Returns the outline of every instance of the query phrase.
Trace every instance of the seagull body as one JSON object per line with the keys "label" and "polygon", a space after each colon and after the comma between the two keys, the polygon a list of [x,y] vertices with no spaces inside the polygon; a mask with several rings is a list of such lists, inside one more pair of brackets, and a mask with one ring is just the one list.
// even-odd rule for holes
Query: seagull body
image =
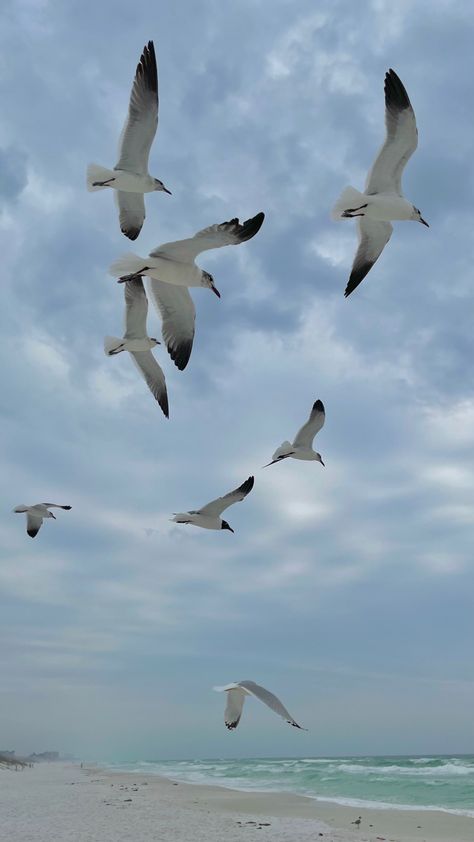
{"label": "seagull body", "polygon": [[14,508],[12,512],[19,513],[26,513],[27,517],[27,534],[31,537],[35,537],[42,525],[43,519],[48,518],[56,519],[54,514],[48,510],[51,508],[61,508],[65,510],[70,510],[72,507],[68,505],[64,505],[49,503],[45,503],[41,504],[36,504],[31,506],[19,505]]}
{"label": "seagull body", "polygon": [[230,684],[213,688],[218,692],[227,692],[227,700],[224,718],[226,727],[230,730],[234,730],[239,723],[242,713],[244,701],[246,696],[253,696],[261,701],[281,717],[289,724],[299,729],[304,730],[291,716],[287,710],[276,696],[261,686],[250,680],[245,680]]}
{"label": "seagull body", "polygon": [[176,513],[171,520],[177,523],[189,524],[212,530],[225,530],[234,531],[227,522],[220,517],[223,511],[233,504],[244,500],[248,493],[252,490],[254,483],[254,477],[250,476],[241,486],[231,492],[207,504],[198,510],[194,510],[184,513]]}
{"label": "seagull body", "polygon": [[142,279],[138,278],[125,283],[125,333],[123,338],[106,336],[104,343],[105,353],[109,356],[128,351],[133,361],[143,377],[166,417],[169,417],[169,408],[165,378],[162,370],[152,354],[150,349],[160,344],[156,339],[148,337],[146,327],[148,303]]}
{"label": "seagull body", "polygon": [[162,244],[152,251],[146,259],[133,254],[125,255],[113,263],[109,272],[123,282],[139,275],[143,275],[173,285],[188,287],[205,287],[210,289],[220,298],[220,294],[214,285],[214,281],[211,275],[197,266],[195,262],[197,255],[204,251],[234,244],[238,244],[253,238],[260,228],[264,219],[264,214],[260,213],[240,225],[238,218],[219,224],[213,225],[198,232],[191,238]]}
{"label": "seagull body", "polygon": [[143,51],[137,68],[130,99],[128,116],[121,134],[119,149],[119,161],[113,170],[94,164],[89,165],[87,171],[87,184],[89,192],[110,187],[115,190],[118,205],[121,231],[133,241],[139,236],[145,217],[144,193],[159,191],[170,192],[159,179],[152,177],[148,172],[148,161],[150,149],[155,136],[158,122],[158,80],[154,43],[150,41]]}
{"label": "seagull body", "polygon": [[325,421],[325,411],[324,406],[321,400],[316,400],[313,406],[308,420],[298,432],[293,442],[285,441],[275,452],[272,457],[272,461],[263,467],[271,465],[290,457],[296,459],[306,461],[319,461],[324,467],[324,463],[320,454],[313,450],[312,444],[315,436],[323,426]]}
{"label": "seagull body", "polygon": [[417,147],[418,137],[415,115],[405,88],[396,73],[391,68],[385,75],[385,105],[386,139],[368,175],[364,194],[350,186],[345,189],[333,209],[333,219],[358,218],[359,245],[345,292],[346,298],[359,285],[379,257],[390,238],[393,230],[390,220],[410,220],[417,221],[429,227],[421,215],[421,211],[402,196],[401,179],[404,167]]}

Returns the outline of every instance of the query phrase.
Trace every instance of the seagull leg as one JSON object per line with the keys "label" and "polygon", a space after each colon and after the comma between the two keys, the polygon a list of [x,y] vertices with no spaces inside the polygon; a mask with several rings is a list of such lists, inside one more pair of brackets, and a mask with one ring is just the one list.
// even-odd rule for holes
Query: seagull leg
{"label": "seagull leg", "polygon": [[355,216],[364,216],[364,214],[357,214],[356,211],[359,211],[364,209],[368,207],[368,203],[365,204],[355,209],[347,209],[343,212],[342,216],[345,218],[352,218]]}
{"label": "seagull leg", "polygon": [[92,183],[92,186],[100,186],[98,187],[108,186],[108,185],[116,180],[115,177],[113,177],[103,182],[97,181]]}

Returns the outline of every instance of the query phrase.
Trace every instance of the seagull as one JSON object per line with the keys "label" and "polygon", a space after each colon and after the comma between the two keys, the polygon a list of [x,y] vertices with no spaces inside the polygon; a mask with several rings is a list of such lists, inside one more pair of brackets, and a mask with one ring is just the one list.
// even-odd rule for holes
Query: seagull
{"label": "seagull", "polygon": [[226,727],[230,730],[234,730],[237,726],[241,718],[244,702],[247,695],[253,696],[261,701],[269,707],[289,724],[301,730],[308,730],[303,728],[294,720],[278,698],[272,693],[260,685],[251,680],[245,680],[223,686],[219,686],[212,688],[218,692],[227,692],[227,700],[224,718]]}
{"label": "seagull", "polygon": [[87,171],[87,185],[89,192],[109,187],[115,190],[118,205],[121,231],[131,240],[135,240],[140,232],[146,215],[145,211],[144,194],[149,192],[158,191],[170,192],[160,180],[148,175],[148,161],[150,149],[156,133],[158,122],[158,81],[156,59],[153,41],[149,41],[143,50],[136,72],[132,88],[127,119],[123,128],[119,144],[119,159],[113,171],[96,164],[89,164]]}
{"label": "seagull", "polygon": [[289,457],[300,460],[309,461],[317,461],[324,465],[321,455],[313,450],[312,446],[315,435],[320,431],[324,424],[325,420],[325,410],[322,401],[318,399],[314,403],[308,420],[301,428],[298,432],[293,442],[285,441],[282,444],[275,452],[272,457],[272,461],[262,467],[267,467]]}
{"label": "seagull", "polygon": [[402,196],[401,179],[404,167],[417,147],[418,137],[415,115],[405,88],[395,71],[391,69],[385,74],[385,105],[386,139],[368,175],[364,194],[349,186],[344,190],[332,211],[333,219],[358,217],[359,245],[345,292],[345,297],[349,296],[365,277],[380,255],[391,236],[393,229],[390,220],[415,220],[428,227],[428,223],[422,218],[420,210]]}
{"label": "seagull", "polygon": [[358,819],[355,820],[351,822],[351,823],[355,825],[359,828],[362,820],[361,816],[359,816]]}
{"label": "seagull", "polygon": [[199,231],[191,238],[163,244],[154,249],[146,259],[132,254],[125,255],[113,263],[109,270],[111,275],[119,278],[120,283],[140,275],[144,275],[170,284],[187,287],[205,287],[211,289],[219,298],[221,293],[215,288],[213,276],[196,265],[195,258],[203,251],[242,243],[254,237],[259,230],[264,220],[264,213],[260,212],[254,217],[240,224],[238,217],[220,224],[216,224]]}
{"label": "seagull", "polygon": [[184,513],[175,513],[175,515],[171,520],[177,523],[190,524],[207,529],[218,530],[225,530],[234,531],[227,522],[220,517],[223,511],[233,504],[244,500],[253,487],[254,483],[254,477],[250,476],[244,483],[236,489],[225,495],[212,501],[198,510],[194,510]]}
{"label": "seagull", "polygon": [[70,510],[72,507],[68,505],[64,505],[49,503],[44,503],[40,504],[36,504],[31,506],[19,505],[14,508],[12,512],[19,513],[27,513],[27,534],[33,538],[36,536],[40,529],[44,518],[51,518],[56,519],[55,515],[49,511],[49,508],[60,508],[66,510]]}
{"label": "seagull", "polygon": [[128,351],[132,360],[144,378],[151,392],[167,418],[169,417],[169,409],[166,385],[164,373],[152,354],[151,349],[159,344],[158,339],[148,337],[146,329],[148,302],[141,277],[128,281],[125,285],[125,333],[123,338],[107,336],[104,341],[104,352],[109,356],[115,355],[124,351]]}

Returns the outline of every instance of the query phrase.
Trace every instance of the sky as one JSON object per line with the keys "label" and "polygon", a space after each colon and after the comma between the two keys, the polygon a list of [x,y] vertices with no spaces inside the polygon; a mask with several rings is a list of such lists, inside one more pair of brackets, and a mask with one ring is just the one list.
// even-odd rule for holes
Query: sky
{"label": "sky", "polygon": [[[472,127],[474,9],[467,0],[423,2],[260,0],[182,2],[59,0],[5,0],[0,23],[0,240],[2,244],[0,512],[0,744],[19,753],[55,749],[98,760],[351,754],[473,752],[474,396],[472,312],[474,243]],[[149,168],[173,193],[147,196],[147,218],[134,250],[143,256],[160,243],[189,236],[209,224],[266,213],[259,235],[243,245],[202,254],[197,262],[214,275],[221,301],[205,289],[193,290],[198,318],[193,353],[185,373],[177,370],[161,345],[155,352],[167,378],[171,420],[166,420],[126,356],[105,358],[102,337],[121,332],[124,292],[106,272],[112,260],[131,249],[119,229],[113,196],[85,190],[85,169],[90,160],[112,167],[137,61],[147,40],[155,42],[159,70],[160,120]],[[365,175],[384,137],[383,78],[391,66],[404,81],[417,117],[419,145],[404,174],[404,190],[431,227],[398,222],[384,254],[355,293],[343,299],[357,239],[354,222],[333,223],[329,209],[347,183],[363,190]],[[276,692],[308,733],[289,728],[257,702],[249,699],[239,729],[227,733],[223,720],[224,698],[211,688],[248,677]],[[254,474],[255,490],[226,516],[236,533],[200,530],[170,523],[171,513],[198,507],[235,487]],[[293,437],[318,397],[326,404],[326,423],[316,442],[326,466],[290,460],[261,471],[280,442]],[[72,505],[31,540],[13,506],[46,500]],[[150,306],[148,332],[159,337],[160,320]]]}

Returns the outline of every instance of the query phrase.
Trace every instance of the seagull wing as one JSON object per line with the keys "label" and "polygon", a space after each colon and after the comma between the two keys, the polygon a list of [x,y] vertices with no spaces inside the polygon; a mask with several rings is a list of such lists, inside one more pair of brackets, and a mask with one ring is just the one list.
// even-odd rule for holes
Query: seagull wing
{"label": "seagull wing", "polygon": [[240,225],[238,217],[223,223],[210,226],[196,233],[192,238],[163,244],[149,254],[154,257],[161,256],[190,264],[200,252],[233,244],[238,244],[248,240],[255,236],[263,223],[265,213],[260,213]]}
{"label": "seagull wing", "polygon": [[346,297],[351,294],[366,276],[380,255],[391,236],[394,227],[388,222],[369,219],[366,217],[361,217],[358,222],[359,240],[359,246],[354,261],[350,277],[344,293]]}
{"label": "seagull wing", "polygon": [[137,239],[143,225],[146,216],[144,194],[121,191],[114,191],[119,213],[120,228],[123,234],[132,240]]}
{"label": "seagull wing", "polygon": [[196,312],[194,303],[187,287],[174,285],[150,278],[148,284],[148,289],[151,294],[152,299],[162,319],[162,334],[171,358],[180,370],[184,370],[189,360],[193,345]]}
{"label": "seagull wing", "polygon": [[150,390],[157,401],[166,417],[169,418],[169,409],[167,392],[165,378],[163,372],[150,350],[143,352],[130,352],[131,358],[144,378]]}
{"label": "seagull wing", "polygon": [[404,167],[417,147],[418,137],[415,115],[405,88],[396,73],[391,69],[386,73],[384,86],[385,94],[385,105],[386,139],[368,175],[365,190],[366,194],[371,194],[385,192],[401,194],[401,179]]}
{"label": "seagull wing", "polygon": [[147,335],[147,329],[146,324],[148,308],[148,302],[143,283],[142,277],[125,282],[125,303],[126,307],[125,314],[125,339],[144,339]]}
{"label": "seagull wing", "polygon": [[148,159],[151,146],[156,132],[158,121],[158,80],[156,60],[153,41],[149,41],[142,53],[136,72],[131,92],[128,115],[121,136],[119,144],[119,159],[115,169],[120,169],[139,174],[146,174],[148,170]]}
{"label": "seagull wing", "polygon": [[27,514],[27,534],[31,537],[35,537],[41,527],[43,520],[41,516],[34,515],[29,512]]}
{"label": "seagull wing", "polygon": [[24,505],[17,505],[13,510],[13,512],[18,513],[25,513],[28,511],[29,507]]}
{"label": "seagull wing", "polygon": [[246,680],[238,682],[238,686],[243,688],[249,693],[264,703],[280,716],[289,724],[299,729],[304,730],[291,716],[287,710],[276,696],[261,686],[250,680]]}
{"label": "seagull wing", "polygon": [[304,447],[311,447],[313,440],[315,436],[323,426],[325,421],[325,411],[324,406],[321,400],[316,400],[313,406],[308,420],[301,428],[294,439],[293,446]]}
{"label": "seagull wing", "polygon": [[239,723],[242,713],[246,693],[238,687],[237,688],[228,690],[224,718],[226,727],[230,730],[235,729]]}
{"label": "seagull wing", "polygon": [[71,510],[72,507],[68,505],[55,504],[51,503],[43,503],[42,505],[46,507],[47,508],[61,508],[65,510]]}
{"label": "seagull wing", "polygon": [[241,486],[231,492],[217,499],[212,501],[197,511],[198,514],[209,516],[219,516],[223,511],[236,502],[243,501],[247,495],[252,490],[254,483],[254,477],[250,476]]}

